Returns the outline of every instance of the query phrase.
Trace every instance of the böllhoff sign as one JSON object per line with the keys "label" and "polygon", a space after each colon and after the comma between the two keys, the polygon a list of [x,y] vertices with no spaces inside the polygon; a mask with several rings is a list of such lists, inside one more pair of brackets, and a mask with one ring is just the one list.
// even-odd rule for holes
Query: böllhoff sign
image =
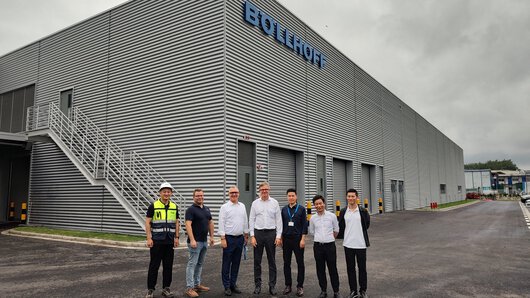
{"label": "b\u00f6llhoff sign", "polygon": [[245,1],[244,8],[245,12],[244,17],[245,21],[254,26],[260,27],[266,35],[274,35],[276,41],[284,45],[299,55],[301,55],[308,61],[314,64],[318,64],[321,69],[325,67],[326,63],[326,59],[325,55],[303,40],[293,32],[290,31],[282,26],[282,25],[249,1]]}

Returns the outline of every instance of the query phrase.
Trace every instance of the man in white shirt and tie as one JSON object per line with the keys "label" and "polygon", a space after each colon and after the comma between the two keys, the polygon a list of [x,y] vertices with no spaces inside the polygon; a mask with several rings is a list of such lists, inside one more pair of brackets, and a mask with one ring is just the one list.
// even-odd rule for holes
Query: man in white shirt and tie
{"label": "man in white shirt and tie", "polygon": [[260,294],[261,290],[261,265],[263,250],[265,249],[267,256],[269,268],[269,291],[272,296],[278,294],[275,288],[277,271],[275,260],[275,246],[280,246],[283,226],[281,215],[281,210],[277,201],[273,198],[269,196],[270,186],[268,182],[262,182],[259,186],[260,197],[253,202],[250,212],[249,219],[249,230],[251,238],[251,243],[254,248],[254,273],[255,289],[254,294]]}
{"label": "man in white shirt and tie", "polygon": [[327,297],[326,263],[328,268],[332,287],[334,292],[334,298],[338,298],[341,297],[339,291],[339,278],[337,268],[337,259],[335,241],[339,231],[338,221],[336,215],[329,211],[325,210],[325,198],[320,195],[316,195],[312,201],[317,213],[310,218],[309,233],[314,236],[314,241],[313,248],[318,280],[321,291],[319,298],[323,298]]}
{"label": "man in white shirt and tie", "polygon": [[238,294],[242,293],[237,286],[237,280],[243,247],[248,242],[248,226],[247,213],[245,205],[238,201],[239,195],[239,190],[235,185],[229,188],[229,201],[222,205],[219,214],[219,222],[218,231],[221,238],[221,245],[223,249],[222,268],[222,280],[225,291],[225,296],[231,296],[233,293]]}

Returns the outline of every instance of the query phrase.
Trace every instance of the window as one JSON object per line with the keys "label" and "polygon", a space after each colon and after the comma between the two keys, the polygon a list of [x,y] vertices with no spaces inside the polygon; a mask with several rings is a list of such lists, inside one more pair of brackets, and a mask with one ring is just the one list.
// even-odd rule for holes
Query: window
{"label": "window", "polygon": [[446,194],[446,184],[440,184],[440,194]]}

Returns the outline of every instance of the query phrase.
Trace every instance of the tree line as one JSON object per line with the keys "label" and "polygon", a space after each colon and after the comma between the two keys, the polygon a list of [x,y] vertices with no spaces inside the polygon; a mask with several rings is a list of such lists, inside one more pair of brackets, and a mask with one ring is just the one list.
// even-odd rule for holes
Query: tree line
{"label": "tree line", "polygon": [[510,159],[507,159],[503,160],[490,160],[486,162],[482,162],[465,164],[464,167],[465,169],[474,170],[482,169],[501,170],[518,170],[518,169],[515,163]]}

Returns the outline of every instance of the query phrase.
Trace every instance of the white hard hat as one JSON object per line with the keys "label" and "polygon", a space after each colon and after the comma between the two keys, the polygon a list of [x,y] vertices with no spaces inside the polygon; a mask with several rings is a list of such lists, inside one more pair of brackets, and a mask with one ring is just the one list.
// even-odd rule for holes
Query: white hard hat
{"label": "white hard hat", "polygon": [[159,189],[159,193],[162,189],[167,188],[171,189],[171,191],[174,191],[174,189],[171,185],[171,184],[167,182],[164,182],[160,185]]}

